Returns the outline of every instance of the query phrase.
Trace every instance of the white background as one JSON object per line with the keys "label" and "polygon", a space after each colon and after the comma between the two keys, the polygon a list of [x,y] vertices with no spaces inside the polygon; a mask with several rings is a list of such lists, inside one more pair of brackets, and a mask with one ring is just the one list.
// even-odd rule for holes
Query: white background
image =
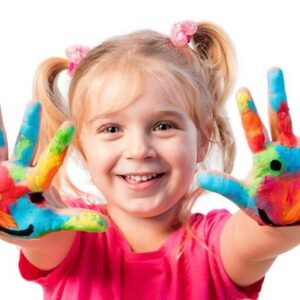
{"label": "white background", "polygon": [[[77,43],[83,43],[92,47],[105,38],[139,29],[148,28],[168,33],[170,27],[175,21],[186,19],[212,21],[222,26],[230,35],[236,47],[239,65],[237,86],[247,86],[251,90],[257,106],[265,122],[267,100],[266,70],[273,66],[281,66],[285,72],[286,84],[295,131],[300,134],[299,106],[300,94],[300,78],[299,74],[300,64],[300,25],[299,10],[296,5],[296,1],[287,0],[283,1],[215,1],[211,0],[155,1],[128,0],[124,1],[64,1],[60,0],[42,1],[21,1],[10,0],[1,2],[0,7],[0,100],[11,146],[15,139],[26,101],[31,100],[31,87],[34,70],[41,61],[50,56],[63,56],[65,47]],[[280,257],[267,275],[260,299],[299,299],[300,248],[299,247]],[[42,299],[42,293],[39,286],[23,281],[17,271],[18,251],[14,246],[0,242],[0,299],[20,299],[29,300]],[[251,157],[243,135],[233,95],[229,99],[228,106],[231,120],[238,143],[238,153],[233,174],[241,179],[245,176],[251,165]],[[212,195],[198,201],[196,209],[206,211],[214,207],[227,207],[233,211],[237,209],[226,200]]]}

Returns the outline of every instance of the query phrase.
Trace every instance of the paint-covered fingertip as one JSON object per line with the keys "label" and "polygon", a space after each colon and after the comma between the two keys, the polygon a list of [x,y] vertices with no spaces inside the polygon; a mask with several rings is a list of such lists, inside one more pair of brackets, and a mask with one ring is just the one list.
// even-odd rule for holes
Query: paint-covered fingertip
{"label": "paint-covered fingertip", "polygon": [[246,99],[251,99],[252,97],[250,91],[245,87],[241,87],[236,93],[236,97],[237,101],[240,101]]}
{"label": "paint-covered fingertip", "polygon": [[74,216],[64,224],[63,225],[61,229],[66,230],[84,231],[89,232],[102,232],[106,231],[109,225],[109,221],[106,217],[95,212],[85,211],[87,212],[82,212],[80,215]]}
{"label": "paint-covered fingertip", "polygon": [[50,148],[50,152],[55,154],[56,155],[61,155],[67,148],[71,143],[75,132],[75,127],[72,125],[71,125],[67,127],[63,127],[59,128],[55,135],[54,139],[51,141]]}
{"label": "paint-covered fingertip", "polygon": [[285,93],[285,90],[284,77],[282,69],[278,68],[273,68],[269,70],[267,74],[268,86],[269,93],[274,94],[281,93],[279,94]]}
{"label": "paint-covered fingertip", "polygon": [[279,76],[283,75],[283,70],[281,68],[277,67],[273,67],[268,70],[268,74],[272,75],[270,74],[277,75],[281,75]]}
{"label": "paint-covered fingertip", "polygon": [[57,141],[61,144],[65,146],[71,145],[70,144],[75,133],[75,129],[74,125],[69,125],[66,127],[61,128],[57,131],[56,135]]}
{"label": "paint-covered fingertip", "polygon": [[206,190],[215,191],[219,186],[223,184],[223,178],[222,178],[218,176],[213,176],[215,175],[208,172],[202,172],[198,174],[196,178],[197,180],[198,185],[202,188]]}
{"label": "paint-covered fingertip", "polygon": [[36,101],[31,101],[33,102],[29,102],[26,106],[26,114],[31,114],[29,115],[36,114],[40,114],[42,107],[40,102]]}
{"label": "paint-covered fingertip", "polygon": [[236,98],[239,111],[242,113],[250,110],[256,113],[256,109],[254,103],[252,99],[252,96],[250,92],[247,88],[242,88],[238,90],[236,94]]}

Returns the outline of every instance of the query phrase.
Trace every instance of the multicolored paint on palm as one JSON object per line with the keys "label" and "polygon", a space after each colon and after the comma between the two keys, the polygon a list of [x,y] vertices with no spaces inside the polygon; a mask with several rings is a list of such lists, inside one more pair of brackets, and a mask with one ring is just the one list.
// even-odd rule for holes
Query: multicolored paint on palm
{"label": "multicolored paint on palm", "polygon": [[[28,238],[37,238],[53,231],[66,230],[78,230],[94,232],[100,232],[106,230],[107,226],[106,220],[99,213],[87,210],[73,211],[69,214],[60,213],[60,209],[68,208],[63,202],[55,198],[50,201],[44,197],[42,193],[50,187],[52,180],[63,161],[65,155],[74,133],[74,127],[68,123],[59,129],[47,149],[42,155],[34,167],[29,167],[33,157],[39,134],[40,115],[41,107],[39,103],[33,103],[28,106],[16,143],[12,160],[2,159],[0,166],[0,233],[4,233],[15,237]],[[0,157],[4,157],[7,152],[7,146],[6,139],[3,139],[3,145],[0,149]],[[5,138],[5,129],[2,121],[0,130]]]}
{"label": "multicolored paint on palm", "polygon": [[250,148],[253,154],[253,166],[246,180],[240,181],[226,174],[218,172],[203,172],[198,175],[198,184],[205,189],[218,193],[230,199],[249,215],[262,225],[281,226],[300,224],[300,153],[299,140],[293,133],[292,128],[292,124],[287,103],[284,81],[282,70],[278,69],[271,69],[268,74],[269,106],[270,125],[272,136],[271,142],[263,124],[257,112],[250,92],[246,89],[241,89],[237,94],[237,101],[245,134]]}

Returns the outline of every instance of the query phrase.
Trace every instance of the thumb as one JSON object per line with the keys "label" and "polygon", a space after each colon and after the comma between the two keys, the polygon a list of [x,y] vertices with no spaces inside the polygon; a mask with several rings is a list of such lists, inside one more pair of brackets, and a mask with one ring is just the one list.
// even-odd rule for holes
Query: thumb
{"label": "thumb", "polygon": [[65,216],[69,216],[69,219],[65,223],[61,225],[61,230],[77,231],[96,232],[103,232],[107,230],[109,222],[107,217],[100,213],[96,211],[87,209],[77,208],[65,208],[58,211],[59,214]]}
{"label": "thumb", "polygon": [[45,196],[46,201],[45,205],[50,209],[61,216],[64,221],[60,226],[60,230],[74,230],[92,232],[102,232],[106,230],[108,226],[109,222],[107,217],[100,213],[94,210],[85,209],[81,208],[76,208],[68,207],[66,203],[62,200],[58,192],[53,185],[43,193],[44,198]]}
{"label": "thumb", "polygon": [[243,209],[246,209],[249,205],[251,201],[249,198],[248,194],[244,187],[242,183],[233,177],[228,174],[216,171],[200,171],[197,177],[198,184],[204,189],[217,193],[229,199],[237,205]]}

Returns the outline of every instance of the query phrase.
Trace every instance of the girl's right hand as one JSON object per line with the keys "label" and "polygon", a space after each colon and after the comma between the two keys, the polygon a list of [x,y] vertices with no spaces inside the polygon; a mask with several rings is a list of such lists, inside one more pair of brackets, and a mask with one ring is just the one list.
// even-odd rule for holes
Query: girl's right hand
{"label": "girl's right hand", "polygon": [[15,146],[12,158],[8,160],[8,150],[5,130],[0,112],[0,235],[3,239],[12,242],[15,238],[28,239],[35,239],[55,231],[66,230],[97,232],[105,231],[107,227],[107,222],[105,217],[94,211],[81,209],[69,208],[63,202],[55,191],[53,187],[50,187],[52,180],[63,161],[65,155],[74,133],[74,126],[68,122],[64,123],[58,130],[50,144],[41,156],[35,166],[30,167],[34,154],[39,134],[41,105],[37,102],[29,104],[26,111]]}

